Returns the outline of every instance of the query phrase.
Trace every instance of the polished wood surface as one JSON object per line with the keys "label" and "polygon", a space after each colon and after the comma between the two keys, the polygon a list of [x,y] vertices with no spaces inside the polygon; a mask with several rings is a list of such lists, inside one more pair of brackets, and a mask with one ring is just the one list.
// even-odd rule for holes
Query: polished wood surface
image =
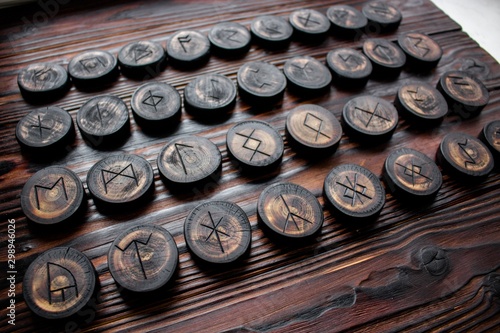
{"label": "polished wood surface", "polygon": [[[195,70],[179,70],[169,66],[155,79],[171,84],[182,94],[186,85],[200,74],[221,73],[236,82],[236,72],[247,61],[267,61],[282,69],[284,62],[294,56],[311,56],[323,62],[328,52],[337,47],[353,47],[360,50],[366,37],[381,37],[395,41],[399,32],[418,31],[431,35],[443,49],[443,57],[435,70],[424,73],[404,69],[398,78],[390,81],[370,80],[365,88],[354,92],[332,87],[329,93],[313,98],[304,99],[287,91],[282,102],[267,110],[251,106],[238,98],[232,115],[215,123],[201,122],[183,111],[180,126],[163,134],[147,134],[131,119],[131,134],[117,151],[141,155],[153,165],[155,192],[151,201],[132,211],[111,214],[99,212],[89,195],[87,212],[82,222],[71,228],[48,230],[30,225],[20,207],[20,190],[32,174],[46,166],[56,164],[68,167],[80,177],[87,193],[86,173],[97,161],[109,155],[110,151],[94,149],[84,142],[80,132],[66,154],[54,160],[42,160],[22,154],[15,138],[15,124],[35,107],[22,100],[16,81],[18,72],[33,62],[54,62],[66,65],[74,55],[90,49],[102,49],[116,54],[121,47],[134,40],[151,39],[165,44],[169,36],[180,29],[196,29],[206,34],[219,21],[235,21],[248,27],[256,16],[266,14],[285,16],[304,6],[325,13],[328,7],[341,1],[168,1],[103,1],[61,4],[44,9],[37,4],[2,11],[0,46],[0,213],[2,278],[7,270],[7,227],[9,219],[16,220],[16,326],[6,324],[9,285],[3,277],[0,286],[0,311],[3,332],[88,331],[235,332],[325,332],[346,330],[380,332],[409,330],[497,331],[500,327],[500,174],[496,170],[482,182],[466,184],[444,171],[443,185],[434,201],[427,205],[405,204],[386,191],[386,203],[377,221],[363,227],[342,223],[325,207],[325,223],[315,239],[305,244],[277,243],[263,232],[257,221],[257,199],[265,187],[279,181],[295,182],[309,190],[325,205],[322,191],[324,178],[333,167],[346,163],[360,164],[380,177],[385,159],[394,148],[415,148],[433,159],[441,140],[447,133],[458,131],[477,136],[485,124],[500,117],[500,66],[450,19],[428,1],[389,1],[403,13],[403,21],[397,31],[382,35],[370,34],[353,41],[329,37],[320,45],[309,45],[293,41],[287,50],[267,51],[253,44],[248,54],[240,59],[224,59],[212,56],[207,64]],[[317,104],[331,111],[340,121],[343,105],[357,95],[374,95],[392,102],[401,84],[416,79],[435,85],[443,72],[460,69],[473,73],[484,82],[490,94],[490,102],[477,118],[463,119],[456,115],[447,116],[440,126],[427,129],[414,127],[402,117],[392,138],[384,144],[368,147],[343,135],[336,153],[319,161],[297,155],[287,142],[284,129],[288,111],[302,104]],[[100,287],[91,309],[78,315],[75,321],[49,322],[40,320],[29,311],[22,297],[22,279],[30,262],[43,252],[57,246],[71,246],[88,256],[97,270]],[[146,296],[126,293],[114,281],[108,269],[107,253],[116,236],[128,228],[141,224],[161,225],[172,234],[179,249],[179,271],[172,284],[165,290]],[[238,265],[226,269],[198,264],[187,249],[183,231],[186,214],[197,205],[208,200],[229,200],[240,206],[248,214],[252,230],[252,244],[248,258]],[[158,153],[168,140],[182,134],[194,134],[210,139],[222,151],[222,178],[194,192],[173,194],[162,182],[156,162]],[[266,175],[243,174],[238,164],[228,157],[225,133],[237,122],[251,119],[266,121],[277,129],[285,140],[285,150],[281,167]],[[143,83],[154,80],[134,81],[121,75],[116,83],[102,91],[84,92],[72,88],[65,97],[52,104],[63,107],[76,119],[77,110],[89,99],[101,94],[114,94],[129,104],[133,91]],[[365,1],[352,1],[351,5],[359,9]]]}

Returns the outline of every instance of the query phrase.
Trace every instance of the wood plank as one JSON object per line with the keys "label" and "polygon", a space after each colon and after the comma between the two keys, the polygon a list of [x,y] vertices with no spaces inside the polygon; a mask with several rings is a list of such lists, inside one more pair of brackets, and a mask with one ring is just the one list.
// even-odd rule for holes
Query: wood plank
{"label": "wood plank", "polygon": [[[442,47],[445,54],[437,69],[423,74],[405,69],[397,80],[387,82],[371,80],[364,89],[354,92],[331,89],[329,93],[313,99],[302,99],[286,91],[284,101],[271,110],[262,112],[239,100],[230,118],[217,125],[202,124],[183,113],[182,123],[174,132],[159,136],[146,135],[131,119],[132,135],[119,150],[144,156],[155,169],[155,199],[131,213],[106,215],[98,210],[90,199],[84,222],[67,229],[46,231],[30,227],[20,208],[19,197],[23,185],[34,172],[51,163],[36,161],[21,154],[13,134],[17,121],[33,107],[21,99],[14,80],[19,69],[34,61],[56,61],[66,64],[72,55],[92,47],[100,48],[115,52],[128,41],[144,37],[165,42],[168,35],[182,27],[194,28],[207,32],[216,21],[229,19],[248,25],[252,18],[263,13],[285,15],[305,5],[302,1],[276,1],[193,3],[152,1],[145,3],[106,1],[103,8],[69,4],[44,26],[31,34],[21,33],[22,17],[32,17],[38,9],[9,10],[8,19],[1,24],[0,72],[0,186],[0,229],[7,230],[7,219],[16,219],[17,298],[16,327],[8,326],[6,331],[34,331],[73,330],[72,322],[52,323],[39,320],[30,313],[20,296],[22,276],[29,263],[42,252],[55,246],[72,246],[86,254],[96,267],[101,285],[94,309],[79,316],[81,328],[87,331],[151,330],[179,332],[287,332],[355,330],[359,331],[486,330],[499,326],[500,234],[500,175],[497,170],[482,183],[467,186],[445,173],[443,186],[434,202],[425,207],[404,205],[390,194],[379,220],[365,228],[357,229],[344,224],[325,209],[325,224],[314,241],[300,246],[277,244],[263,232],[257,222],[256,205],[259,194],[267,185],[280,181],[290,181],[309,188],[324,205],[322,194],[323,179],[332,167],[344,163],[359,163],[380,176],[384,159],[393,148],[411,147],[433,157],[441,139],[447,132],[460,131],[476,136],[484,125],[500,116],[500,65],[481,49],[451,20],[428,1],[391,2],[403,11],[404,19],[399,31],[383,36],[392,40],[401,32],[417,30],[431,34]],[[462,69],[474,73],[484,81],[491,93],[490,103],[478,118],[465,120],[448,115],[441,126],[431,129],[416,129],[401,118],[394,137],[386,144],[368,149],[344,135],[336,154],[319,162],[313,162],[296,155],[286,142],[284,128],[287,112],[300,104],[315,103],[327,108],[339,119],[343,105],[355,95],[370,94],[393,101],[399,85],[415,79],[435,84],[442,73],[451,69]],[[107,267],[106,256],[110,244],[119,232],[131,226],[145,223],[164,226],[172,233],[180,252],[180,272],[172,286],[156,295],[141,296],[123,293],[113,280]],[[249,215],[253,236],[250,257],[237,266],[223,270],[196,265],[187,249],[183,234],[183,224],[188,211],[201,202],[212,199],[234,201]],[[181,134],[196,134],[208,138],[218,146],[223,155],[223,175],[220,181],[184,195],[172,195],[160,180],[155,157],[168,139]],[[238,166],[228,158],[224,135],[233,124],[246,119],[264,120],[274,125],[285,138],[285,154],[279,173],[260,177],[251,177],[240,173]],[[225,60],[214,57],[202,69],[185,72],[168,67],[156,80],[170,82],[181,92],[188,82],[201,73],[220,72],[235,81],[238,68],[246,61],[265,60],[282,67],[287,58],[297,55],[309,55],[323,61],[329,49],[342,46],[361,47],[365,35],[359,41],[342,41],[332,37],[320,45],[310,46],[293,41],[288,51],[270,52],[254,46],[244,59]],[[85,182],[87,172],[94,163],[110,153],[89,148],[79,134],[66,155],[53,163],[68,166]],[[89,97],[103,93],[116,94],[129,104],[132,93],[142,83],[121,77],[118,82],[104,91],[91,94],[72,89],[58,104],[75,116],[79,108]],[[449,268],[435,277],[421,263],[421,250],[442,249]],[[0,284],[0,316],[6,316],[7,283]],[[322,11],[340,1],[314,1],[307,6]],[[0,251],[0,262],[6,262],[6,251]],[[359,8],[364,2],[355,0],[354,5]]]}

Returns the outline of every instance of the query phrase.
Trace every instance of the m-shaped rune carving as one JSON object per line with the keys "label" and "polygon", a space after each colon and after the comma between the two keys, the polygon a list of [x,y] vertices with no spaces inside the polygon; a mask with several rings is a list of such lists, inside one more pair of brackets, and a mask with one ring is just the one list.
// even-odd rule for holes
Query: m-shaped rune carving
{"label": "m-shaped rune carving", "polygon": [[68,196],[67,191],[63,177],[60,177],[57,181],[50,186],[35,185],[34,187],[35,193],[35,199],[37,206],[37,210],[41,210],[39,194],[40,189],[41,190],[48,191],[52,191],[59,183],[60,185],[63,193],[66,200],[67,202],[68,200]]}
{"label": "m-shaped rune carving", "polygon": [[[118,172],[113,172],[115,171],[101,169],[101,174],[104,186],[105,192],[106,193],[108,193],[108,187],[109,183],[110,183],[118,177],[123,177],[135,180],[136,186],[138,186],[138,179],[135,172],[132,164],[130,163],[124,168]],[[108,179],[107,180],[105,176],[109,174],[113,175]],[[128,169],[130,174],[125,173]]]}
{"label": "m-shaped rune carving", "polygon": [[414,47],[418,49],[420,53],[421,57],[425,57],[430,51],[422,37],[415,37],[407,36],[408,40],[413,43]]}

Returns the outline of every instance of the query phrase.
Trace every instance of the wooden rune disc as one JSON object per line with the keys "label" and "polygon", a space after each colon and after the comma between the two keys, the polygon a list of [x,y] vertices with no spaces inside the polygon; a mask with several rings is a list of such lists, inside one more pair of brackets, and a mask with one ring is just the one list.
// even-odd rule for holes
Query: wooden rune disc
{"label": "wooden rune disc", "polygon": [[175,88],[168,84],[160,82],[150,82],[140,86],[134,92],[130,103],[133,114],[136,121],[140,126],[150,127],[156,129],[177,124],[181,116],[181,99],[179,94]]}
{"label": "wooden rune disc", "polygon": [[373,74],[378,77],[383,78],[393,78],[399,75],[406,62],[406,57],[404,52],[394,43],[388,40],[380,38],[373,38],[371,39],[367,39],[363,44],[363,53],[371,60],[373,67]]}
{"label": "wooden rune disc", "polygon": [[278,235],[289,238],[305,238],[316,234],[322,226],[324,219],[323,210],[317,198],[309,191],[303,187],[292,183],[279,183],[267,187],[261,194],[258,201],[257,210],[259,219],[268,228]]}
{"label": "wooden rune disc", "polygon": [[399,89],[395,99],[394,104],[398,111],[411,121],[424,125],[435,125],[440,123],[448,112],[448,106],[446,101],[440,92],[436,89],[428,84],[421,82],[411,82],[401,86]]}
{"label": "wooden rune disc", "polygon": [[74,172],[66,168],[58,166],[50,166],[36,172],[24,185],[21,194],[21,208],[28,219],[38,224],[47,225],[68,221],[78,215],[84,206],[85,193],[82,182]]}
{"label": "wooden rune disc", "polygon": [[234,262],[246,254],[249,249],[251,242],[251,227],[246,213],[237,205],[233,203],[225,201],[209,201],[195,207],[187,216],[184,226],[184,232],[187,248],[197,257],[208,262],[218,264],[226,264]]}
{"label": "wooden rune disc", "polygon": [[475,178],[481,178],[486,177],[492,170],[494,166],[493,156],[486,146],[478,139],[467,134],[463,133],[452,132],[448,134],[443,138],[437,151],[436,158],[439,164],[448,171],[462,177]]}
{"label": "wooden rune disc", "polygon": [[104,95],[92,98],[85,103],[80,109],[77,114],[77,124],[82,135],[90,145],[95,146],[111,144],[124,138],[130,132],[128,109],[126,105],[120,98],[109,95]]}
{"label": "wooden rune disc", "polygon": [[343,218],[362,221],[372,219],[378,216],[385,203],[385,191],[378,177],[368,170],[358,165],[352,164],[344,164],[333,168],[324,180],[324,193],[325,197],[335,212]]}
{"label": "wooden rune disc", "polygon": [[237,79],[240,97],[250,104],[256,104],[263,105],[275,103],[283,98],[284,92],[287,82],[286,78],[282,72],[275,66],[266,62],[256,61],[254,62],[249,62],[240,67],[237,74]]}
{"label": "wooden rune disc", "polygon": [[348,5],[335,5],[328,8],[327,12],[327,16],[330,21],[332,25],[332,29],[335,34],[340,37],[350,38],[356,35],[361,35],[362,31],[366,26],[368,22],[367,18],[363,15],[360,11],[353,7]]}
{"label": "wooden rune disc", "polygon": [[251,32],[256,42],[267,48],[273,49],[286,48],[290,42],[293,32],[293,28],[286,20],[281,17],[272,15],[263,15],[255,18],[251,23]]}
{"label": "wooden rune disc", "polygon": [[97,284],[97,276],[94,267],[88,258],[82,253],[75,249],[68,247],[56,247],[44,252],[31,263],[26,271],[23,281],[23,293],[24,299],[28,307],[37,315],[44,318],[54,320],[70,317],[86,307],[95,295]]}
{"label": "wooden rune disc", "polygon": [[197,77],[189,83],[184,90],[185,110],[194,116],[202,118],[209,118],[218,117],[228,113],[234,107],[236,99],[236,88],[231,79],[219,74],[205,74]]}
{"label": "wooden rune disc", "polygon": [[73,82],[77,88],[91,89],[96,88],[109,83],[117,79],[119,73],[118,70],[118,63],[116,57],[107,51],[99,50],[90,50],[82,53],[72,58],[68,65],[68,72]]}
{"label": "wooden rune disc", "polygon": [[369,59],[363,53],[351,48],[337,48],[327,53],[326,62],[332,74],[332,80],[341,88],[354,88],[363,87],[367,82],[372,72],[372,65]]}
{"label": "wooden rune disc", "polygon": [[18,74],[17,83],[23,98],[31,102],[43,102],[57,99],[63,96],[70,88],[70,81],[66,69],[57,64],[49,63],[34,63],[25,68]]}
{"label": "wooden rune disc", "polygon": [[289,22],[293,28],[295,33],[300,40],[307,43],[310,42],[318,42],[325,39],[330,29],[331,24],[327,17],[318,11],[310,9],[300,9],[291,13],[289,17]]}
{"label": "wooden rune disc", "polygon": [[299,94],[318,94],[328,92],[332,78],[331,74],[327,67],[314,58],[307,56],[299,56],[287,60],[284,65],[283,71],[289,83],[288,87],[292,91]]}
{"label": "wooden rune disc", "polygon": [[136,292],[148,292],[156,290],[164,286],[172,277],[177,269],[178,261],[178,249],[172,236],[166,229],[159,226],[151,225],[141,225],[128,229],[119,235],[114,241],[110,247],[108,253],[108,262],[109,270],[113,278],[119,285],[128,290]]}
{"label": "wooden rune disc", "polygon": [[442,183],[442,176],[439,169],[433,160],[420,152],[409,148],[401,148],[390,153],[384,164],[384,179],[390,190],[395,195],[415,199],[421,199],[434,198],[441,187]]}
{"label": "wooden rune disc", "polygon": [[269,124],[261,121],[253,120],[240,122],[227,131],[226,144],[228,149],[228,153],[241,164],[241,166],[253,169],[272,168],[276,167],[281,161],[284,149],[284,144],[281,135]]}
{"label": "wooden rune disc", "polygon": [[500,163],[500,120],[495,120],[485,125],[479,136],[480,140],[487,146],[494,157],[495,161],[495,164]]}
{"label": "wooden rune disc", "polygon": [[193,184],[211,179],[216,179],[216,174],[221,170],[222,156],[216,145],[206,138],[192,135],[184,135],[176,138],[167,143],[162,149],[158,156],[157,163],[160,173],[167,182],[173,185],[182,185]]}
{"label": "wooden rune disc", "polygon": [[363,6],[362,11],[363,15],[367,18],[371,26],[370,30],[378,32],[386,32],[396,30],[399,26],[402,20],[402,15],[400,11],[396,8],[390,5],[383,1],[373,1],[368,3]]}
{"label": "wooden rune disc", "polygon": [[42,151],[45,153],[54,153],[54,150],[62,150],[73,141],[75,134],[75,129],[72,117],[68,112],[61,108],[56,106],[52,106],[44,108],[36,109],[25,116],[19,121],[16,127],[16,138],[23,149]]}
{"label": "wooden rune disc", "polygon": [[437,84],[437,88],[443,95],[447,101],[449,109],[463,118],[468,118],[477,115],[487,104],[489,100],[489,92],[481,81],[467,72],[461,71],[450,71],[443,74],[440,78]]}
{"label": "wooden rune disc", "polygon": [[139,156],[130,154],[115,154],[98,161],[89,171],[87,177],[87,186],[94,199],[97,204],[115,204],[113,205],[132,203],[139,200],[152,192],[154,185],[154,176],[152,168],[148,161]]}
{"label": "wooden rune disc", "polygon": [[214,53],[221,57],[236,56],[242,55],[250,49],[251,35],[247,28],[240,24],[233,22],[221,22],[212,27],[208,35],[208,38],[212,46]]}
{"label": "wooden rune disc", "polygon": [[174,65],[180,67],[199,66],[208,61],[210,54],[210,43],[207,37],[200,32],[192,30],[181,30],[174,33],[168,41],[166,49],[170,62]]}
{"label": "wooden rune disc", "polygon": [[426,34],[415,32],[406,32],[398,36],[398,44],[405,53],[409,64],[419,69],[428,69],[436,67],[442,56],[442,50],[438,43]]}
{"label": "wooden rune disc", "polygon": [[342,128],[339,122],[331,112],[321,106],[310,104],[306,104],[297,107],[289,112],[287,117],[285,131],[290,143],[300,152],[309,152],[313,154],[320,152],[326,152],[333,153],[337,148],[342,135]]}
{"label": "wooden rune disc", "polygon": [[342,116],[344,128],[350,135],[367,142],[378,142],[389,139],[394,131],[398,123],[398,114],[396,108],[390,103],[380,98],[372,96],[360,96],[352,99],[344,105]]}
{"label": "wooden rune disc", "polygon": [[165,68],[167,59],[165,51],[162,46],[158,43],[150,41],[136,41],[128,44],[121,48],[117,57],[121,72],[127,76],[141,78],[157,76]]}

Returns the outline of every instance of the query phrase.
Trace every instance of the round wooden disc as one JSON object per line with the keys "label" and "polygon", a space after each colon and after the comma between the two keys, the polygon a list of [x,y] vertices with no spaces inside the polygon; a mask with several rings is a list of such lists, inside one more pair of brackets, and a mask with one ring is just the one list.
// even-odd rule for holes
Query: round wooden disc
{"label": "round wooden disc", "polygon": [[278,183],[265,188],[259,197],[257,208],[258,217],[268,228],[280,236],[291,238],[303,238],[311,236],[317,233],[322,226],[324,219],[323,210],[317,198],[309,191],[301,186],[291,183]]}
{"label": "round wooden disc", "polygon": [[170,233],[164,228],[152,225],[142,225],[127,229],[116,238],[110,247],[108,253],[108,264],[110,272],[113,278],[119,285],[128,290],[136,292],[149,292],[158,289],[166,284],[172,277],[177,268],[178,262],[178,250],[174,240]]}
{"label": "round wooden disc", "polygon": [[326,198],[336,212],[345,218],[356,220],[372,219],[379,215],[385,203],[385,191],[378,177],[368,170],[358,165],[352,164],[344,164],[333,168],[324,180],[324,193]]}
{"label": "round wooden disc", "polygon": [[99,203],[118,204],[125,204],[134,202],[149,194],[154,185],[154,177],[153,170],[149,162],[140,156],[129,154],[115,154],[98,161],[89,171],[87,177],[87,186],[95,201]]}
{"label": "round wooden disc", "polygon": [[494,157],[496,161],[500,159],[500,120],[495,120],[485,125],[479,136],[482,142],[487,146]]}
{"label": "round wooden disc", "polygon": [[300,9],[291,13],[289,17],[289,22],[300,39],[305,42],[314,42],[322,40],[326,37],[331,25],[327,17],[321,13],[315,10],[309,9]]}
{"label": "round wooden disc", "polygon": [[342,135],[342,128],[339,122],[331,112],[320,106],[311,104],[308,104],[297,107],[290,111],[287,117],[285,130],[290,142],[292,142],[297,145],[297,149],[302,150],[317,151],[334,151],[338,145]]}
{"label": "round wooden disc", "polygon": [[49,63],[36,63],[30,65],[22,70],[18,75],[17,82],[21,93],[25,99],[36,102],[38,98],[42,101],[51,100],[60,97],[66,93],[70,87],[69,77],[65,68],[57,64]]}
{"label": "round wooden disc", "polygon": [[456,113],[465,118],[478,114],[487,104],[489,100],[489,92],[481,81],[467,72],[459,71],[450,71],[443,74],[438,81],[437,88],[447,100],[449,108],[452,112]]}
{"label": "round wooden disc", "polygon": [[442,50],[438,43],[433,40],[432,38],[425,34],[416,32],[406,32],[398,36],[398,44],[405,53],[410,64],[417,65],[419,69],[423,68],[431,68],[436,66],[442,57]]}
{"label": "round wooden disc", "polygon": [[494,166],[493,156],[486,146],[478,139],[467,134],[453,132],[446,135],[441,142],[436,154],[437,160],[441,165],[449,171],[455,173],[460,176],[481,178],[487,176],[492,170]]}
{"label": "round wooden disc", "polygon": [[298,93],[305,94],[326,92],[329,88],[332,78],[330,71],[320,62],[314,58],[307,56],[299,56],[287,60],[284,65],[283,71],[289,83],[289,88]]}
{"label": "round wooden disc", "polygon": [[244,166],[252,168],[264,168],[277,166],[281,161],[284,149],[284,144],[281,136],[270,124],[260,121],[251,120],[240,122],[227,131],[226,142],[229,154],[237,160]]}
{"label": "round wooden disc", "polygon": [[62,108],[54,106],[37,109],[31,112],[20,120],[16,127],[16,138],[22,147],[28,149],[43,149],[52,152],[53,149],[63,149],[74,139],[75,133],[74,123],[70,114]]}
{"label": "round wooden disc", "polygon": [[406,148],[401,148],[390,153],[384,164],[384,178],[389,188],[394,195],[410,196],[413,198],[431,198],[435,196],[441,187],[442,183],[442,176],[440,171],[434,161],[422,153],[412,149]]}
{"label": "round wooden disc", "polygon": [[331,51],[327,54],[326,59],[327,64],[333,75],[333,80],[342,88],[346,86],[349,87],[359,87],[363,86],[367,83],[368,79],[372,72],[372,65],[369,59],[363,53],[351,48],[339,48]]}
{"label": "round wooden disc", "polygon": [[396,8],[390,5],[383,1],[371,1],[363,6],[362,11],[363,15],[366,17],[373,27],[370,29],[379,32],[385,32],[395,30],[398,28],[402,20],[402,15],[400,11]]}
{"label": "round wooden disc", "polygon": [[59,223],[69,220],[77,215],[83,206],[85,195],[83,184],[75,173],[66,168],[57,166],[51,166],[38,171],[25,183],[21,193],[21,208],[28,219],[36,223],[46,225]]}
{"label": "round wooden disc", "polygon": [[135,77],[145,76],[150,77],[158,75],[162,71],[166,64],[166,60],[167,60],[165,51],[162,46],[158,43],[150,41],[139,41],[130,43],[121,48],[117,56],[121,71],[125,75]]}
{"label": "round wooden disc", "polygon": [[173,34],[167,43],[167,52],[169,59],[174,65],[183,66],[197,66],[207,61],[208,61],[210,53],[210,43],[207,37],[200,32],[192,30],[181,30]]}
{"label": "round wooden disc", "polygon": [[141,126],[148,125],[154,126],[154,124],[163,125],[171,125],[178,122],[181,116],[181,99],[179,94],[175,88],[168,84],[160,82],[150,82],[140,86],[134,92],[130,103],[135,119],[139,122]]}
{"label": "round wooden disc", "polygon": [[278,16],[270,15],[263,15],[255,18],[251,23],[251,32],[257,42],[260,42],[264,47],[273,48],[282,48],[287,46],[291,40],[293,29],[291,25],[284,19]]}
{"label": "round wooden disc", "polygon": [[87,51],[73,57],[68,64],[68,72],[73,82],[77,87],[84,88],[93,88],[110,82],[116,79],[118,75],[118,63],[116,57],[107,51],[99,50],[90,50],[92,51]]}
{"label": "round wooden disc", "polygon": [[344,129],[349,131],[350,135],[357,136],[359,139],[369,141],[376,141],[389,139],[397,126],[398,120],[398,116],[396,108],[390,103],[380,98],[372,96],[360,96],[352,99],[343,107],[342,119],[345,125]]}
{"label": "round wooden disc", "polygon": [[85,103],[80,109],[77,114],[77,124],[82,134],[92,146],[96,146],[113,142],[116,139],[121,139],[127,135],[129,131],[129,118],[128,109],[126,105],[120,98],[109,95],[105,95],[92,98]]}
{"label": "round wooden disc", "polygon": [[361,34],[361,30],[365,28],[368,22],[365,16],[359,11],[355,8],[351,6],[347,5],[335,5],[328,8],[327,12],[327,16],[330,21],[332,25],[333,30],[341,37],[351,37],[357,33]]}
{"label": "round wooden disc", "polygon": [[195,116],[203,118],[209,118],[223,115],[225,114],[234,107],[236,99],[236,88],[231,79],[219,74],[204,74],[189,82],[184,91],[185,107],[187,112]]}
{"label": "round wooden disc", "polygon": [[237,75],[238,86],[241,98],[250,103],[260,104],[273,103],[279,101],[283,96],[287,81],[283,73],[275,66],[265,62],[257,61],[255,62],[248,62],[239,68]]}
{"label": "round wooden disc", "polygon": [[55,247],[43,253],[32,262],[26,271],[23,281],[23,293],[24,299],[29,308],[38,316],[48,319],[58,319],[70,317],[84,308],[95,294],[97,282],[97,276],[94,267],[88,258],[82,253],[70,247]]}
{"label": "round wooden disc", "polygon": [[209,140],[198,136],[187,135],[178,137],[172,140],[164,146],[158,156],[157,162],[158,168],[162,176],[169,182],[176,184],[191,184],[211,178],[221,169],[222,157],[220,152],[216,145]]}
{"label": "round wooden disc", "polygon": [[223,264],[227,264],[235,261],[242,257],[249,249],[251,242],[251,227],[246,213],[237,205],[233,203],[225,201],[210,201],[196,206],[187,216],[184,226],[184,233],[187,245],[191,252],[199,258],[210,263]]}
{"label": "round wooden disc", "polygon": [[222,57],[227,56],[241,55],[247,52],[250,48],[251,34],[245,26],[234,22],[222,22],[213,26],[208,35],[208,38],[213,48],[214,52]]}
{"label": "round wooden disc", "polygon": [[371,60],[375,75],[382,77],[382,76],[391,78],[398,75],[401,71],[406,62],[406,57],[404,52],[394,43],[388,40],[379,38],[373,38],[371,39],[367,39],[363,44],[363,53]]}
{"label": "round wooden disc", "polygon": [[440,123],[448,111],[448,106],[445,99],[439,91],[433,87],[423,82],[411,82],[400,87],[396,96],[394,104],[398,110],[412,121],[424,124]]}

